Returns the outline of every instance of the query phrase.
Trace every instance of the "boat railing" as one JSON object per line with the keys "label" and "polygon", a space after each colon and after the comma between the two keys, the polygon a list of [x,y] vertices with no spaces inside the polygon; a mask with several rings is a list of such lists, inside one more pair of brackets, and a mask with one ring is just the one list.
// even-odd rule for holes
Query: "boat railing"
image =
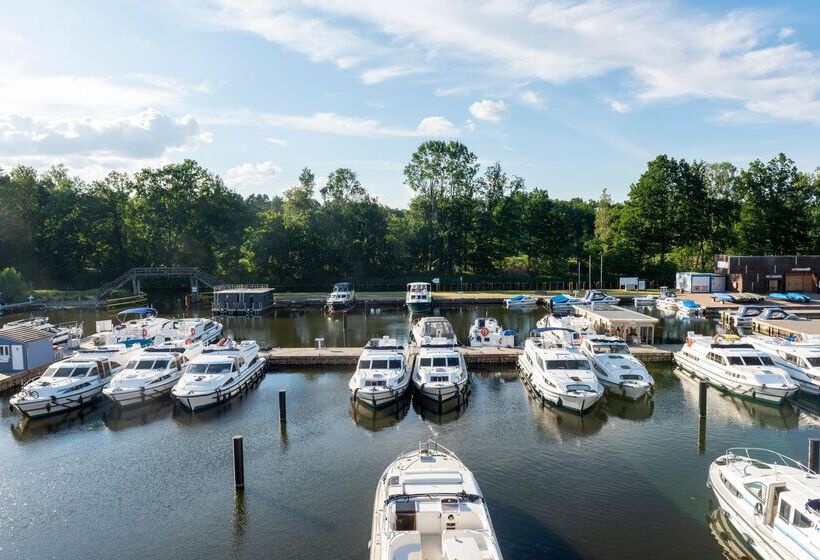
{"label": "boat railing", "polygon": [[796,468],[808,474],[813,475],[817,474],[802,463],[790,457],[769,449],[763,448],[741,447],[727,449],[725,456],[747,459],[752,462],[760,463],[775,469],[775,473],[777,473],[777,466],[781,467]]}
{"label": "boat railing", "polygon": [[418,443],[418,447],[410,448],[400,454],[398,459],[409,458],[415,456],[439,454],[448,456],[460,461],[455,453],[432,439],[427,439]]}

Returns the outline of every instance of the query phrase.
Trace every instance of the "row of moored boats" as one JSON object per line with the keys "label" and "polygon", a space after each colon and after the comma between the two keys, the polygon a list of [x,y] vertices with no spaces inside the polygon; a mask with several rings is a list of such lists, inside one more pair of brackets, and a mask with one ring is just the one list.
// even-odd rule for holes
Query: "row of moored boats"
{"label": "row of moored boats", "polygon": [[254,341],[235,342],[222,337],[222,325],[210,319],[191,318],[183,319],[161,319],[153,308],[133,308],[118,313],[116,325],[111,321],[98,321],[98,332],[91,337],[92,343],[82,346],[71,355],[50,365],[40,377],[28,383],[10,399],[10,405],[28,418],[36,418],[66,412],[83,406],[102,396],[122,407],[135,406],[170,396],[185,408],[195,411],[226,401],[246,391],[263,374],[264,362],[259,356],[259,345]]}

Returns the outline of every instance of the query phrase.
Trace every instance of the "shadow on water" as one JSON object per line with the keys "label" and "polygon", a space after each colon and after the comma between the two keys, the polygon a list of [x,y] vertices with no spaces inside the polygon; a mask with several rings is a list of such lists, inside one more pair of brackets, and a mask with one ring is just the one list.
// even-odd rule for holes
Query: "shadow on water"
{"label": "shadow on water", "polygon": [[125,408],[112,405],[103,417],[106,426],[113,431],[120,431],[135,427],[143,426],[153,422],[160,421],[171,417],[174,413],[174,405],[170,398],[163,398],[141,405]]}
{"label": "shadow on water", "polygon": [[464,415],[469,408],[469,397],[465,399],[460,403],[457,399],[451,399],[442,403],[426,397],[420,396],[418,393],[413,395],[412,404],[415,413],[425,421],[430,421],[436,424],[443,425],[456,421]]}
{"label": "shadow on water", "polygon": [[73,410],[47,417],[32,419],[24,417],[20,418],[18,422],[11,425],[11,431],[15,439],[19,441],[31,441],[59,433],[77,429],[102,422],[109,406],[109,402],[98,397],[89,405]]}
{"label": "shadow on water", "polygon": [[630,400],[608,393],[602,401],[602,410],[608,415],[628,420],[639,421],[648,420],[653,414],[655,407],[654,399],[651,396],[647,395],[637,400]]}
{"label": "shadow on water", "polygon": [[499,542],[502,554],[507,558],[522,560],[552,558],[559,558],[567,560],[580,559],[584,557],[569,543],[563,539],[556,533],[547,528],[536,519],[523,511],[508,504],[488,500],[488,507]]}
{"label": "shadow on water", "polygon": [[396,426],[408,413],[411,403],[412,397],[409,391],[406,396],[387,406],[382,408],[375,409],[365,404],[358,400],[351,399],[350,413],[354,423],[360,427],[372,432],[376,432]]}
{"label": "shadow on water", "polygon": [[[707,516],[707,524],[710,532],[722,550],[724,558],[728,560],[756,560],[759,558],[751,548],[746,543],[731,524],[729,520],[719,507],[714,507]],[[710,499],[710,507],[713,506]]]}

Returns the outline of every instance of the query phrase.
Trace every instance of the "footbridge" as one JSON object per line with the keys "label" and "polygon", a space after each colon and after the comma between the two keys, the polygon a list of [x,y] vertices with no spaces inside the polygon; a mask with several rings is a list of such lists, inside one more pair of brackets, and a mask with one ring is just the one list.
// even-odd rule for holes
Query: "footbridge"
{"label": "footbridge", "polygon": [[124,287],[130,284],[133,294],[139,294],[141,290],[141,281],[145,279],[172,279],[185,278],[189,279],[192,290],[200,286],[211,287],[224,281],[196,267],[136,267],[128,270],[115,279],[100,287],[98,296],[101,297],[113,291]]}

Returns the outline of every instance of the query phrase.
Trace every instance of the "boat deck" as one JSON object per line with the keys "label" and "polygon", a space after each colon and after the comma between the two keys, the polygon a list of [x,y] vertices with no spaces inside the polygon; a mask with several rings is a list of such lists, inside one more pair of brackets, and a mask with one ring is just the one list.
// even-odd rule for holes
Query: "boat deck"
{"label": "boat deck", "polygon": [[754,319],[752,322],[753,330],[766,335],[784,337],[798,336],[805,337],[820,336],[820,320],[799,321],[787,320],[770,320]]}

